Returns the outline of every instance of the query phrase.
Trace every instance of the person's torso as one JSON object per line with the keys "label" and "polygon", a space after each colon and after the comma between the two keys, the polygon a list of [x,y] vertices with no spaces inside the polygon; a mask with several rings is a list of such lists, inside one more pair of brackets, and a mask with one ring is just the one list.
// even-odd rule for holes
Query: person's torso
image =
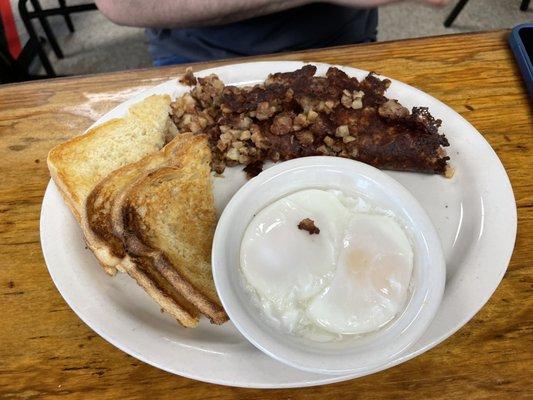
{"label": "person's torso", "polygon": [[149,49],[154,60],[177,56],[181,57],[184,61],[196,61],[272,53],[370,41],[375,40],[377,24],[377,9],[357,9],[328,4],[317,3],[263,16],[224,25],[182,29],[146,29],[150,42]]}

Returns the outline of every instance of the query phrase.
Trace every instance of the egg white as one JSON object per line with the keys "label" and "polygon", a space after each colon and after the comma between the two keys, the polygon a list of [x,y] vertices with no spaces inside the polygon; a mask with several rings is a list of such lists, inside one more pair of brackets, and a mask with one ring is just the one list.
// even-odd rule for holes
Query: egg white
{"label": "egg white", "polygon": [[[320,293],[332,279],[343,230],[349,214],[346,209],[332,193],[312,189],[295,193],[273,203],[257,214],[249,225],[244,235],[241,247],[241,268],[246,279],[260,297],[266,314],[292,330],[302,317],[306,303],[311,297]],[[320,230],[320,234],[311,235],[306,231],[297,228],[299,222],[303,219],[311,217]]]}
{"label": "egg white", "polygon": [[393,319],[401,310],[406,300],[413,264],[413,253],[407,236],[398,224],[389,216],[357,214],[351,217],[346,229],[342,248],[337,263],[336,273],[330,285],[310,302],[307,312],[308,317],[316,324],[333,333],[346,334],[361,334],[375,331]]}
{"label": "egg white", "polygon": [[[375,331],[390,321],[401,311],[407,297],[413,262],[412,248],[406,234],[397,222],[390,216],[369,214],[370,207],[362,200],[344,196],[341,192],[310,189],[292,194],[276,201],[259,212],[250,223],[244,235],[241,246],[241,269],[245,280],[257,296],[264,315],[279,326],[290,332],[317,340],[330,339],[343,335],[360,334]],[[298,229],[298,222],[309,217],[320,230],[319,234],[310,235],[307,231]]]}

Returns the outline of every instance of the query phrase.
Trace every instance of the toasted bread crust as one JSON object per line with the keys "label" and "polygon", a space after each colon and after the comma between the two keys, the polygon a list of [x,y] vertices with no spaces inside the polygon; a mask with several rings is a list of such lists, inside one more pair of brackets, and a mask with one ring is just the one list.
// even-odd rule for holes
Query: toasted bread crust
{"label": "toasted bread crust", "polygon": [[128,257],[122,260],[121,265],[125,272],[136,281],[138,285],[142,287],[161,307],[168,314],[185,327],[197,327],[199,320],[198,310],[171,286],[165,283],[164,278],[160,277],[157,272],[150,268],[150,263],[141,257],[134,260]]}
{"label": "toasted bread crust", "polygon": [[95,254],[100,263],[110,275],[115,275],[118,259],[113,254],[105,251],[106,247],[92,240],[91,232],[87,231],[85,221],[85,202],[91,191],[106,175],[122,166],[138,160],[146,155],[158,150],[163,146],[170,131],[175,132],[175,127],[168,116],[170,100],[170,95],[153,95],[130,107],[125,117],[111,120],[89,130],[85,133],[55,147],[48,154],[47,161],[51,176],[69,208],[84,231],[87,244]]}
{"label": "toasted bread crust", "polygon": [[[88,240],[98,258],[129,274],[167,313],[179,321],[182,325],[190,327],[195,325],[191,318],[196,318],[199,310],[215,324],[221,324],[228,319],[216,295],[206,296],[188,280],[179,274],[174,266],[164,254],[143,241],[142,229],[132,229],[129,224],[124,224],[124,215],[133,215],[137,209],[133,207],[129,213],[129,200],[135,188],[143,188],[145,184],[144,180],[160,171],[171,169],[178,169],[195,162],[198,148],[206,149],[206,137],[184,133],[174,139],[158,152],[149,155],[135,163],[125,166],[111,173],[94,187],[85,204],[84,221]],[[208,166],[208,160],[204,158]]]}
{"label": "toasted bread crust", "polygon": [[180,162],[177,154],[183,145],[186,136],[181,136],[166,145],[163,149],[155,153],[151,154],[136,162],[125,166],[111,173],[96,185],[87,198],[85,205],[83,222],[88,244],[95,253],[98,259],[110,267],[116,267],[126,255],[120,234],[115,234],[113,230],[112,218],[113,206],[116,201],[124,192],[129,187],[149,170],[166,165],[174,165]]}
{"label": "toasted bread crust", "polygon": [[[137,230],[136,234],[128,230],[124,237],[126,250],[131,256],[133,260],[137,260],[142,259],[146,269],[156,271],[174,287],[186,299],[196,306],[200,312],[209,318],[212,323],[220,325],[227,321],[228,317],[223,308],[218,304],[214,303],[210,300],[189,282],[178,273],[171,262],[167,258],[163,252],[159,251],[155,251],[140,240],[141,235]],[[132,218],[131,212],[135,213],[135,210],[128,210],[127,207],[123,210],[125,218]],[[127,226],[132,226],[128,222]]]}
{"label": "toasted bread crust", "polygon": [[[215,324],[221,324],[228,319],[214,288],[210,267],[210,250],[213,230],[216,224],[209,169],[210,154],[206,137],[192,135],[181,150],[179,158],[183,163],[171,167],[163,167],[146,173],[143,177],[138,179],[115,200],[112,220],[115,235],[121,237],[127,254],[133,259],[141,257],[154,269]],[[161,244],[153,235],[166,227],[161,225],[162,221],[156,221],[147,214],[143,213],[143,209],[150,209],[155,204],[155,215],[162,211],[161,204],[170,204],[177,215],[168,215],[168,223],[177,217],[179,223],[198,226],[202,243],[198,243],[197,237],[190,237],[190,232],[175,232],[179,238],[170,238],[177,241],[174,248],[170,248],[167,242]],[[188,204],[173,203],[167,192],[160,192],[158,184],[161,179],[165,182],[174,182],[170,185],[173,191],[183,189],[180,183],[187,187]],[[197,255],[202,262],[202,266],[195,264],[195,256],[183,256],[176,254],[176,248],[184,248],[188,239],[195,243],[195,250],[201,249]],[[146,201],[146,195],[151,199]]]}

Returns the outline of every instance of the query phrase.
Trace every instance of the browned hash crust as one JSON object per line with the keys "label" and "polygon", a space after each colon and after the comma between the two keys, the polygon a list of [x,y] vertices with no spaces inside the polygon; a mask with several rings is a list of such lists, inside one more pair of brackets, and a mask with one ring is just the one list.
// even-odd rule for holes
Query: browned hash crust
{"label": "browned hash crust", "polygon": [[311,235],[320,233],[320,229],[316,226],[313,220],[309,218],[305,218],[299,222],[298,227],[299,230],[304,230],[306,231]]}
{"label": "browned hash crust", "polygon": [[177,99],[172,105],[172,117],[179,131],[208,132],[213,156],[212,170],[222,174],[226,166],[244,165],[249,176],[253,176],[260,172],[264,162],[286,160],[299,157],[317,155],[339,156],[358,160],[382,169],[422,172],[445,175],[448,159],[443,148],[449,144],[445,136],[437,133],[442,121],[434,119],[426,107],[415,107],[410,111],[397,101],[383,96],[391,82],[386,79],[382,80],[371,73],[362,81],[350,77],[335,67],[329,68],[325,77],[316,77],[316,66],[308,65],[293,72],[272,74],[261,84],[250,87],[225,86],[216,75],[196,79],[189,71],[181,81],[193,86],[190,92]]}

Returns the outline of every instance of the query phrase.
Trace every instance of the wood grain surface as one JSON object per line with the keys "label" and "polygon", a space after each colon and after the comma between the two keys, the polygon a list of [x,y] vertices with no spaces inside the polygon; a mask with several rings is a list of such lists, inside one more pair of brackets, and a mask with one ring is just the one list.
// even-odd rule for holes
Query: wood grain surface
{"label": "wood grain surface", "polygon": [[[518,208],[518,237],[510,266],[500,286],[485,307],[462,329],[436,348],[400,366],[360,379],[315,388],[280,390],[237,389],[198,382],[166,373],[143,363],[115,348],[99,337],[72,312],[56,290],[46,269],[39,242],[39,216],[42,197],[49,178],[45,160],[47,152],[55,145],[81,132],[106,111],[138,92],[171,78],[184,71],[185,66],[131,71],[102,75],[67,78],[13,85],[0,86],[0,351],[0,399],[62,398],[109,399],[133,398],[224,399],[251,398],[321,399],[326,398],[371,399],[533,399],[532,315],[533,213],[533,121],[531,104],[507,43],[507,30],[475,34],[448,36],[328,49],[263,57],[267,59],[317,61],[353,66],[381,73],[415,86],[445,102],[471,122],[485,137],[496,151],[510,176]],[[197,71],[207,65],[195,65]]]}

